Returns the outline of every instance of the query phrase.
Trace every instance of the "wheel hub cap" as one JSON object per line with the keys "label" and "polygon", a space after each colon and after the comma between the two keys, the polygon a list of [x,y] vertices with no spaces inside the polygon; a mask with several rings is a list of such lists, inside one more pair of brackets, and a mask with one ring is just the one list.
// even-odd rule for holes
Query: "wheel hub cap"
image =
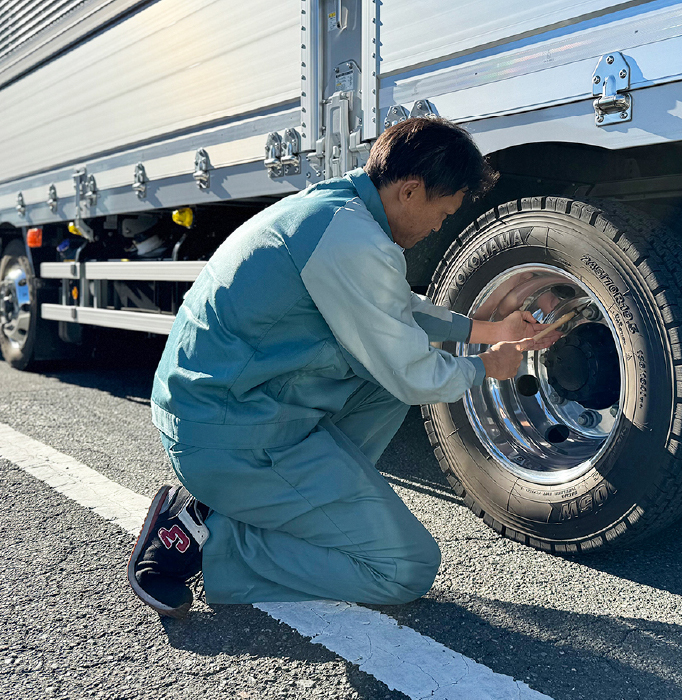
{"label": "wheel hub cap", "polygon": [[[567,272],[549,265],[531,264],[516,267],[494,278],[482,291],[467,312],[469,316],[481,321],[500,321],[516,309],[527,310],[540,322],[549,323],[580,307],[588,309],[561,328],[566,335],[549,350],[526,353],[514,380],[500,381],[489,378],[481,387],[474,387],[464,396],[464,406],[472,428],[489,454],[516,477],[542,485],[567,483],[585,473],[595,465],[610,444],[619,420],[624,391],[623,386],[624,360],[617,334],[605,308],[585,284]],[[444,347],[461,356],[476,355],[485,350],[483,346],[444,343]]]}
{"label": "wheel hub cap", "polygon": [[0,295],[2,299],[0,306],[0,321],[2,332],[13,346],[21,348],[25,344],[31,320],[31,306],[29,281],[25,271],[16,263],[6,268],[0,288]]}
{"label": "wheel hub cap", "polygon": [[618,355],[611,333],[606,326],[595,323],[587,323],[578,327],[555,343],[547,352],[544,359],[549,384],[562,399],[578,402],[587,408],[596,409],[607,409],[618,401],[619,387],[619,378]]}

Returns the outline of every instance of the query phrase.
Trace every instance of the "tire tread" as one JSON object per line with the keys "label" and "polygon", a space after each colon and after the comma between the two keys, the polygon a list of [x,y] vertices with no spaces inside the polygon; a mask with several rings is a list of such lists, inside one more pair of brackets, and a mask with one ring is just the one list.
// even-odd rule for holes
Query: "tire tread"
{"label": "tire tread", "polygon": [[[548,211],[566,215],[590,224],[612,240],[631,261],[641,275],[651,294],[667,329],[673,361],[682,363],[682,314],[676,300],[682,299],[682,265],[674,263],[682,260],[682,246],[672,232],[644,213],[625,207],[619,203],[599,200],[580,202],[562,197],[548,196],[527,198],[509,202],[489,211],[467,227],[447,251],[437,268],[427,293],[430,297],[463,246],[485,226],[522,211]],[[473,513],[506,537],[538,549],[559,554],[571,554],[598,550],[608,543],[628,544],[652,535],[673,523],[682,511],[682,366],[674,369],[676,380],[674,386],[674,414],[666,447],[670,459],[662,467],[659,481],[654,483],[641,503],[601,534],[573,542],[552,542],[526,535],[501,524],[484,511],[468,492],[445,456],[434,421],[433,406],[421,407],[427,432],[440,466],[451,486]]]}

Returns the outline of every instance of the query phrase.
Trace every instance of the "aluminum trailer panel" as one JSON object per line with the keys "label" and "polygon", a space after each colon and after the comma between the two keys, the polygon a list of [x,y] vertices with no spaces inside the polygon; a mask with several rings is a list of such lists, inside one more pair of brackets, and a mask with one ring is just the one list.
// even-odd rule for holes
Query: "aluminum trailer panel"
{"label": "aluminum trailer panel", "polygon": [[110,27],[0,91],[2,103],[2,129],[0,133],[0,183],[6,181],[156,140],[248,113],[256,113],[300,99],[299,3],[294,0],[274,3],[263,0],[252,0],[247,4],[231,1],[199,0],[189,3],[179,0],[159,0]]}

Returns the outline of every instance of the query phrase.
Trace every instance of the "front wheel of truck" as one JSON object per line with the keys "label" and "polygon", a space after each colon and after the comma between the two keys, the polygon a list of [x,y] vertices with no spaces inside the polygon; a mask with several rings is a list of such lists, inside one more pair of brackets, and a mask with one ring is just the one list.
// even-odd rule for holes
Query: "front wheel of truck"
{"label": "front wheel of truck", "polygon": [[[544,196],[505,204],[479,218],[453,243],[435,274],[428,293],[434,302],[480,320],[500,320],[516,309],[529,310],[539,322],[549,323],[576,309],[583,311],[563,327],[564,337],[547,350],[527,353],[515,379],[504,381],[488,379],[468,392],[460,402],[422,407],[427,433],[447,479],[471,510],[502,535],[553,553],[575,553],[633,541],[663,529],[682,514],[682,308],[682,249],[673,234],[642,214],[615,203],[587,203]],[[477,354],[486,348],[445,342],[444,349],[462,356]]]}
{"label": "front wheel of truck", "polygon": [[35,284],[23,242],[17,238],[7,244],[0,259],[0,349],[5,360],[16,369],[27,369],[33,360],[36,337],[37,315],[38,311]]}

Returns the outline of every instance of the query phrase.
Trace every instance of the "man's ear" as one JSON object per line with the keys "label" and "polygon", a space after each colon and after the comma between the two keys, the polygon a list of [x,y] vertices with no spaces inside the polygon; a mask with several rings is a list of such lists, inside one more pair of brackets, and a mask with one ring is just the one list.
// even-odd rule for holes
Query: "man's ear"
{"label": "man's ear", "polygon": [[406,203],[412,199],[420,188],[424,186],[420,179],[414,179],[402,181],[398,194],[399,199],[402,203]]}

